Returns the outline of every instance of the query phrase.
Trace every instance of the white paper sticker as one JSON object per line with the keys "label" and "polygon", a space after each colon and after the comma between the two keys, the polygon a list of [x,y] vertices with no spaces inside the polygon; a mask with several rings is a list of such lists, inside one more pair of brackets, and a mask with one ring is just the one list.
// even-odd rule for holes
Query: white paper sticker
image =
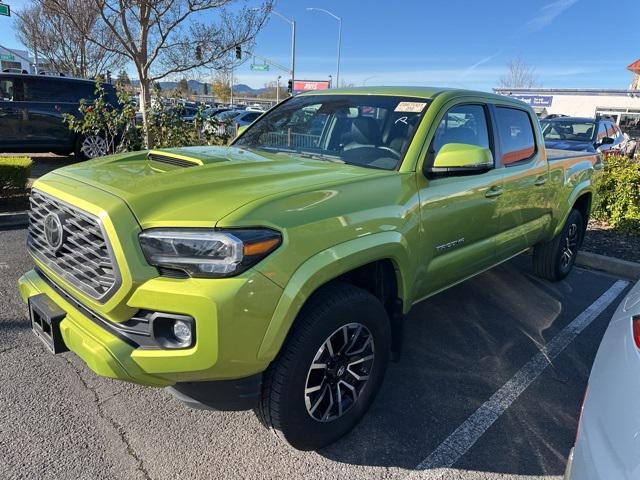
{"label": "white paper sticker", "polygon": [[426,102],[400,102],[396,107],[394,111],[397,112],[418,113],[422,111],[427,104]]}

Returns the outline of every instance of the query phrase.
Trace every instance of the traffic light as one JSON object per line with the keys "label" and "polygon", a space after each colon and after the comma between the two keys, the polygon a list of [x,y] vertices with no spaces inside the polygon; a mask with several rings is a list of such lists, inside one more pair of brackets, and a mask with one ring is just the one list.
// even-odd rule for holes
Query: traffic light
{"label": "traffic light", "polygon": [[293,92],[293,80],[291,79],[288,80],[287,92],[291,95]]}
{"label": "traffic light", "polygon": [[202,61],[202,47],[199,45],[197,45],[195,51],[195,57],[198,62]]}
{"label": "traffic light", "polygon": [[235,48],[235,53],[236,59],[241,59],[242,57],[242,52],[241,45],[236,45]]}

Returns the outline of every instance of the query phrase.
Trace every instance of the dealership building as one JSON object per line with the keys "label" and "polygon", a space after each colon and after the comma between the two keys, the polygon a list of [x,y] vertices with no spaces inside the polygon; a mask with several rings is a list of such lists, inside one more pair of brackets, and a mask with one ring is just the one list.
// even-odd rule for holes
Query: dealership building
{"label": "dealership building", "polygon": [[8,70],[10,69],[24,71],[31,73],[32,69],[29,53],[24,50],[12,49],[8,49],[0,46],[0,71]]}
{"label": "dealership building", "polygon": [[607,116],[613,118],[620,125],[623,130],[638,130],[640,123],[640,59],[627,67],[635,75],[629,89],[602,89],[546,88],[495,88],[493,92],[517,98],[532,106],[541,118],[550,115],[562,115],[584,117]]}

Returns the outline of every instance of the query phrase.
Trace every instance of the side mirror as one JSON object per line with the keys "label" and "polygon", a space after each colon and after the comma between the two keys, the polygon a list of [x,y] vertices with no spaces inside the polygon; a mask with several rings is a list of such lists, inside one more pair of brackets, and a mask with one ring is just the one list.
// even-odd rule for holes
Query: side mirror
{"label": "side mirror", "polygon": [[607,137],[603,137],[599,143],[601,145],[610,145],[614,143],[614,139],[611,137],[605,136]]}
{"label": "side mirror", "polygon": [[493,168],[494,163],[491,149],[469,144],[455,143],[448,143],[441,148],[434,159],[433,166],[425,170],[429,173],[460,175],[465,175],[485,172]]}

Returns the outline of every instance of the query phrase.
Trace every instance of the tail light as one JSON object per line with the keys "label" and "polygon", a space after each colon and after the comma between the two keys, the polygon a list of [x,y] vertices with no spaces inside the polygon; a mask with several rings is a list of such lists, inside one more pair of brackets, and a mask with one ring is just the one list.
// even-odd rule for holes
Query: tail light
{"label": "tail light", "polygon": [[640,349],[640,315],[632,317],[632,321],[633,337],[637,348]]}

